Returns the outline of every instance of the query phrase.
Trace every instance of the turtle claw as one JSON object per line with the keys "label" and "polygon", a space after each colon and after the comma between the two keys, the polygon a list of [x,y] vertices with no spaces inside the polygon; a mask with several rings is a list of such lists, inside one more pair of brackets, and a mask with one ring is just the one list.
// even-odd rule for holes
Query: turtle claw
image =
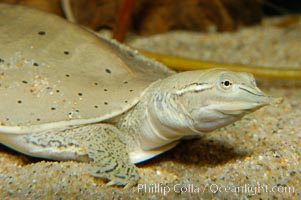
{"label": "turtle claw", "polygon": [[131,188],[136,185],[137,185],[137,181],[130,181],[125,185],[124,189],[126,190]]}
{"label": "turtle claw", "polygon": [[137,183],[138,178],[131,180],[126,179],[122,180],[121,179],[117,180],[117,179],[109,181],[109,182],[105,185],[109,187],[112,186],[124,186],[123,190],[124,189],[129,189],[136,185]]}
{"label": "turtle claw", "polygon": [[106,185],[108,187],[112,186],[117,185],[117,182],[114,180],[109,181]]}
{"label": "turtle claw", "polygon": [[130,180],[130,181],[126,183],[122,182],[122,183],[115,180],[113,180],[109,181],[106,185],[107,186],[109,186],[107,187],[118,185],[116,186],[121,186],[121,185],[125,187],[122,189],[129,189],[136,185],[137,183],[138,182],[134,180]]}
{"label": "turtle claw", "polygon": [[120,168],[110,169],[105,169],[107,170],[101,169],[95,169],[96,166],[90,169],[90,174],[95,177],[105,179],[110,181],[105,185],[108,186],[125,186],[124,189],[127,189],[132,187],[137,184],[139,178],[137,169],[134,164],[129,163],[128,165],[123,165],[122,164]]}

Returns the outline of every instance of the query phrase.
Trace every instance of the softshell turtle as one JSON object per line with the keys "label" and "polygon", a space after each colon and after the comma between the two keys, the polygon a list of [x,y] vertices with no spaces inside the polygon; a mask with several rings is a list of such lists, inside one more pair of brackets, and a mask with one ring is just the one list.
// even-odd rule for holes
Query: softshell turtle
{"label": "softshell turtle", "polygon": [[110,180],[109,185],[124,185],[131,186],[138,181],[137,169],[134,164],[151,158],[175,146],[182,138],[208,132],[236,121],[244,115],[277,100],[267,96],[257,88],[253,76],[246,73],[233,72],[221,69],[175,73],[159,63],[147,59],[128,48],[111,41],[100,38],[94,34],[56,16],[24,7],[1,4],[0,9],[0,123],[0,142],[5,145],[30,156],[59,160],[75,160],[89,163],[89,172],[94,176]]}

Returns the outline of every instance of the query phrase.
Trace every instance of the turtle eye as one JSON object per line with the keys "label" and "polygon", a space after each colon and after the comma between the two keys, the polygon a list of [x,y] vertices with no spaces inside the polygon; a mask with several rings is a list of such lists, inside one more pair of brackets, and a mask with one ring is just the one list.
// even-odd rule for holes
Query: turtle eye
{"label": "turtle eye", "polygon": [[232,87],[233,83],[229,80],[226,79],[221,82],[221,87],[224,89],[230,89]]}

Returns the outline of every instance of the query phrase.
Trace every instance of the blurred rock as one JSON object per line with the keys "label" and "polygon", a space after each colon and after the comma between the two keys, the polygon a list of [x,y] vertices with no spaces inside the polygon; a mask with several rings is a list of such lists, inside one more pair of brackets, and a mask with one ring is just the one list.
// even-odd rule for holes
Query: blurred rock
{"label": "blurred rock", "polygon": [[260,3],[256,1],[222,0],[214,0],[210,1],[204,0],[195,0],[177,1],[177,2],[170,0],[158,0],[156,1],[146,0],[138,10],[135,16],[137,21],[139,32],[144,35],[162,32],[165,32],[172,29],[182,29],[200,31],[216,30],[221,31],[231,31],[236,29],[242,25],[252,25],[260,22],[262,16]]}
{"label": "blurred rock", "polygon": [[[201,31],[215,30],[222,31],[232,31],[243,25],[252,25],[260,22],[262,17],[261,8],[261,3],[258,1],[246,0],[248,1],[230,0],[214,0],[210,1],[206,0],[188,0],[184,1],[180,0],[138,0],[136,3],[132,17],[131,27],[141,34],[146,35],[164,32],[175,29],[181,29]],[[71,0],[70,6],[74,17],[77,22],[96,30],[103,28],[114,28],[121,3],[121,0],[91,0],[87,1],[83,0]]]}
{"label": "blurred rock", "polygon": [[1,3],[18,4],[30,7],[36,8],[42,10],[46,12],[55,13],[55,14],[63,16],[63,12],[61,8],[60,0],[0,0],[0,4]]}

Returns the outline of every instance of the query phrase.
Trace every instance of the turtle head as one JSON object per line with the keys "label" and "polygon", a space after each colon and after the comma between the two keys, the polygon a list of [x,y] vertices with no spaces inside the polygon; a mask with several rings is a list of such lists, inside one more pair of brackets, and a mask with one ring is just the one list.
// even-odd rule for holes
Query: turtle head
{"label": "turtle head", "polygon": [[[227,71],[222,69],[212,69],[210,70],[184,72],[173,75],[153,84],[145,94],[143,104],[140,105],[147,105],[147,112],[143,109],[137,109],[143,112],[140,116],[146,115],[148,117],[143,122],[138,132],[140,135],[140,143],[143,150],[151,150],[161,147],[168,147],[164,146],[183,137],[211,131],[229,124],[241,118],[246,114],[254,111],[266,105],[280,103],[283,98],[276,98],[268,96],[261,91],[256,85],[254,77],[248,73]],[[155,152],[162,152],[161,148]]]}
{"label": "turtle head", "polygon": [[162,81],[162,88],[161,92],[167,92],[168,100],[163,101],[165,105],[164,108],[169,108],[168,111],[156,111],[159,118],[166,124],[171,124],[174,128],[177,122],[180,128],[186,127],[195,132],[207,132],[227,125],[239,119],[246,114],[254,111],[264,106],[281,102],[283,98],[276,98],[268,96],[257,87],[253,75],[243,72],[234,72],[221,69],[210,69],[212,70],[183,72],[175,75]]}

